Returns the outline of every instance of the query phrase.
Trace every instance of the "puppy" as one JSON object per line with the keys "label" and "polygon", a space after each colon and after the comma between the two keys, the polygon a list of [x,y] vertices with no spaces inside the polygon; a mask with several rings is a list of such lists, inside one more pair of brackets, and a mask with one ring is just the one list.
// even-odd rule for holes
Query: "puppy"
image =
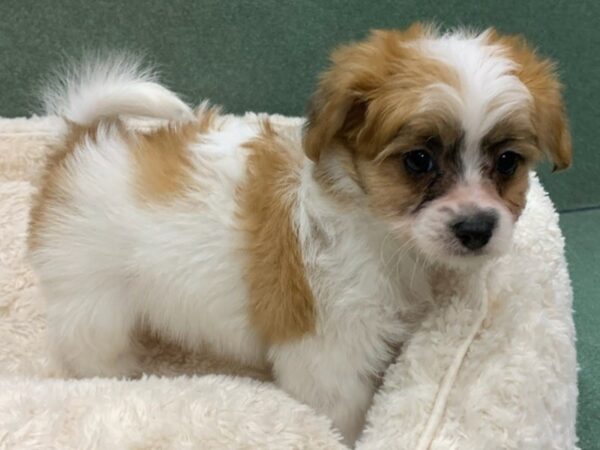
{"label": "puppy", "polygon": [[[91,64],[61,82],[48,96],[49,111],[65,118],[64,138],[51,157],[31,214],[29,243],[31,260],[48,304],[48,330],[57,356],[75,376],[129,376],[138,370],[131,339],[133,330],[141,324],[191,349],[206,345],[225,357],[250,365],[270,364],[277,383],[291,395],[329,416],[350,444],[358,437],[378,378],[431,300],[430,275],[436,266],[475,271],[485,261],[509,250],[514,225],[525,205],[529,171],[545,153],[559,170],[571,163],[571,144],[559,85],[551,63],[538,57],[520,38],[501,36],[492,29],[479,34],[462,31],[441,34],[431,27],[416,24],[405,31],[375,31],[365,41],[335,50],[313,98],[303,131],[283,134],[265,118],[259,120],[221,115],[217,109],[203,106],[194,112],[174,94],[157,83],[152,74],[124,56]],[[170,122],[152,130],[136,131],[123,119],[130,116],[166,119]]]}

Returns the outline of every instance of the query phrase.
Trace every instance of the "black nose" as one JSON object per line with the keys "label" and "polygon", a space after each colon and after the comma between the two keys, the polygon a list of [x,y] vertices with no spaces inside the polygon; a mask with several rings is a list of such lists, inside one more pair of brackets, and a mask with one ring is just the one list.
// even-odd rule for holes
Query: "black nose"
{"label": "black nose", "polygon": [[463,246],[471,250],[476,250],[482,248],[488,243],[497,224],[497,215],[493,212],[483,211],[470,216],[460,218],[450,226],[452,230]]}

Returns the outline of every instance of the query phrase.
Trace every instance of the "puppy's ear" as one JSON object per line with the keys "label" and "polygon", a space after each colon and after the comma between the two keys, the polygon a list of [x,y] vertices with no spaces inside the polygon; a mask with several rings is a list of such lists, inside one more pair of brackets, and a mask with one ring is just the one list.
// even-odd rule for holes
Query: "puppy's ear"
{"label": "puppy's ear", "polygon": [[520,36],[501,36],[493,30],[488,30],[489,36],[492,43],[502,45],[507,51],[509,56],[518,64],[517,75],[529,90],[533,98],[533,120],[540,148],[554,162],[554,170],[560,170],[568,168],[572,161],[572,149],[571,138],[562,95],[562,87],[558,79],[554,65],[550,60],[539,57],[527,44],[524,38]]}
{"label": "puppy's ear", "polygon": [[367,40],[358,44],[352,44],[338,49],[332,54],[330,68],[321,76],[317,89],[312,98],[308,111],[308,117],[304,137],[304,146],[307,156],[314,161],[318,161],[322,151],[330,147],[335,139],[343,139],[352,144],[357,138],[364,123],[370,102],[376,89],[380,87],[393,69],[393,62],[399,58],[402,51],[401,42],[421,35],[430,28],[416,23],[404,32],[380,30],[373,31]]}
{"label": "puppy's ear", "polygon": [[555,171],[566,169],[572,164],[572,147],[571,136],[561,93],[561,86],[554,74],[550,63],[546,62],[547,67],[539,78],[534,73],[528,82],[534,97],[536,113],[534,117],[534,124],[536,128],[540,147],[553,161]]}
{"label": "puppy's ear", "polygon": [[304,148],[307,156],[315,162],[319,160],[322,151],[331,146],[333,139],[342,137],[350,132],[353,127],[360,127],[367,109],[367,98],[353,86],[350,73],[343,74],[337,72],[339,67],[335,66],[323,74],[316,91],[313,95],[308,110],[304,138]]}

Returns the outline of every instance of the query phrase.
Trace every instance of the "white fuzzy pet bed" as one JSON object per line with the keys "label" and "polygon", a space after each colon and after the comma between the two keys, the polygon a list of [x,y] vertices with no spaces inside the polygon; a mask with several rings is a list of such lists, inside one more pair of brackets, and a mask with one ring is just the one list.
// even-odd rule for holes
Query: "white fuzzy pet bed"
{"label": "white fuzzy pet bed", "polygon": [[[58,119],[52,118],[0,119],[0,448],[154,449],[229,448],[343,448],[328,420],[288,396],[269,382],[266,373],[253,373],[206,355],[190,355],[164,343],[146,341],[148,376],[137,380],[96,379],[66,380],[46,357],[44,303],[37,290],[34,277],[24,260],[27,217],[34,183],[50,143],[57,138]],[[509,255],[494,263],[480,286],[468,295],[457,285],[440,276],[438,305],[407,344],[395,364],[389,368],[368,415],[366,429],[356,448],[371,449],[576,449],[575,423],[577,395],[572,296],[556,211],[534,175],[528,205],[517,226],[515,247]],[[301,120],[276,117],[277,126],[294,133]],[[464,360],[457,357],[459,350],[465,350]]]}

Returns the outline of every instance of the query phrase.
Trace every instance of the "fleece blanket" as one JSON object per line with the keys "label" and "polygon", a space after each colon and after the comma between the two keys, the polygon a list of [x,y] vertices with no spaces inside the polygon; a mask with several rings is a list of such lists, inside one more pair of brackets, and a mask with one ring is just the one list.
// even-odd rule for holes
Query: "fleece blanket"
{"label": "fleece blanket", "polygon": [[[65,448],[183,449],[188,448],[300,448],[331,449],[344,448],[329,421],[272,385],[268,372],[254,372],[205,353],[185,353],[175,345],[142,336],[146,376],[134,380],[100,379],[71,380],[47,357],[43,300],[36,289],[36,280],[24,258],[28,211],[36,180],[50,146],[59,138],[60,118],[35,118],[25,119],[0,119],[0,448],[38,449]],[[365,430],[355,447],[363,449],[577,449],[575,426],[577,394],[572,295],[557,214],[534,174],[528,204],[516,227],[515,244],[510,253],[492,264],[472,292],[449,273],[440,273],[436,281],[437,303],[387,371],[368,414]],[[302,120],[273,117],[274,124],[282,131],[297,135]]]}

